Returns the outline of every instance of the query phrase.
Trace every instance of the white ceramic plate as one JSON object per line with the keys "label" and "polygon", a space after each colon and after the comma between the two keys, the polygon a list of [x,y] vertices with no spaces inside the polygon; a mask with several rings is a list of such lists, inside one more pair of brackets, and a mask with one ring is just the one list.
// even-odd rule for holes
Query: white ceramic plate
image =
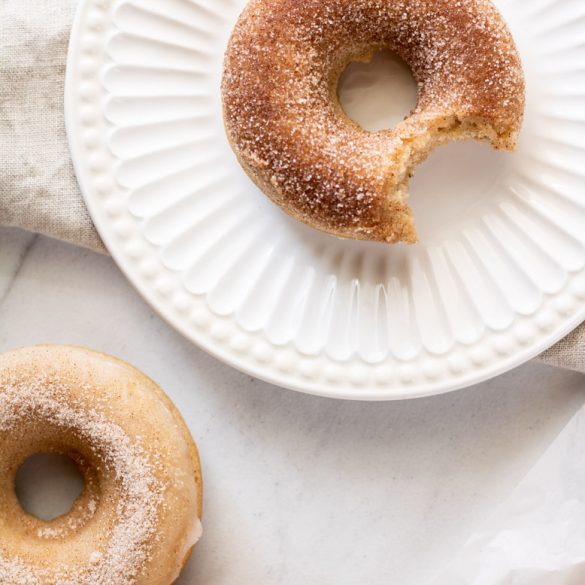
{"label": "white ceramic plate", "polygon": [[440,393],[473,384],[520,364],[551,345],[585,319],[585,5],[583,0],[497,0],[520,46],[528,83],[526,120],[518,153],[510,155],[473,143],[454,144],[435,153],[414,178],[412,199],[422,243],[411,247],[344,241],[314,231],[282,214],[251,183],[234,158],[224,134],[219,90],[224,46],[245,0],[82,0],[71,38],[66,88],[66,120],[74,164],[90,212],[110,252],[136,287],[160,314],[202,348],[239,369],[279,385],[315,394],[356,399],[395,399]]}

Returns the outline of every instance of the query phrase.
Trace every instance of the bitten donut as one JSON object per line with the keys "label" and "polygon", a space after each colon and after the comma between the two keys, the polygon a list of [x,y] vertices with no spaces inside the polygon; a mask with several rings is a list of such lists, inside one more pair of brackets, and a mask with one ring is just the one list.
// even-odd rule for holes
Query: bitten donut
{"label": "bitten donut", "polygon": [[[37,346],[0,355],[0,583],[4,585],[169,585],[176,579],[201,533],[202,483],[197,449],[183,420],[171,401],[156,384],[134,368],[115,358],[80,348],[53,346]],[[15,496],[15,477],[18,469],[29,456],[39,452],[65,453],[76,463],[85,481],[85,488],[68,514],[46,522],[25,513]]]}
{"label": "bitten donut", "polygon": [[[222,88],[225,124],[229,140],[244,170],[268,196],[287,213],[313,227],[341,237],[388,242],[416,242],[417,236],[408,202],[408,183],[414,168],[426,158],[433,148],[449,141],[469,138],[488,141],[497,149],[514,150],[524,114],[524,76],[515,43],[499,11],[487,0],[251,0],[238,20],[226,51]],[[394,129],[370,133],[357,125],[343,111],[337,95],[338,78],[350,61],[369,61],[374,53],[382,47],[394,51],[409,64],[420,89],[417,108]]]}

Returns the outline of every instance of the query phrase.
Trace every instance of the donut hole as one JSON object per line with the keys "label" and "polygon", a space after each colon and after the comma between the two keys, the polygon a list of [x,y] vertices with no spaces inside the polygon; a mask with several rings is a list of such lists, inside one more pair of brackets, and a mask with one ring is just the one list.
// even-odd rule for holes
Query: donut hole
{"label": "donut hole", "polygon": [[340,103],[347,116],[367,131],[374,132],[395,127],[409,115],[416,106],[418,95],[417,84],[407,63],[396,54],[388,50],[380,50],[367,62],[351,62],[343,72],[339,80],[337,89]]}
{"label": "donut hole", "polygon": [[55,453],[37,453],[26,459],[17,472],[15,480],[15,490],[18,501],[26,512],[45,522],[49,522],[70,512],[74,503],[84,490],[85,482],[75,462],[68,456]]}

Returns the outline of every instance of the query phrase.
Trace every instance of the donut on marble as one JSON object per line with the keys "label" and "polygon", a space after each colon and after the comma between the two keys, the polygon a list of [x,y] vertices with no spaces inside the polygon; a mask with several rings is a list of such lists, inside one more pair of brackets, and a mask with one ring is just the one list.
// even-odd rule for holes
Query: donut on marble
{"label": "donut on marble", "polygon": [[[55,346],[37,346],[0,355],[0,583],[14,585],[169,585],[177,578],[201,532],[202,482],[197,448],[183,420],[174,405],[158,386],[135,368],[110,356],[79,348]],[[27,457],[40,452],[62,453],[73,459],[85,480],[85,488],[68,513],[48,523],[26,513],[20,505],[15,493],[15,475]]]}
{"label": "donut on marble", "polygon": [[[225,124],[229,140],[242,166],[260,189],[287,213],[313,227],[340,237],[387,242],[417,242],[417,236],[408,199],[408,184],[414,170],[436,147],[453,140],[468,139],[487,141],[496,149],[514,150],[521,126],[525,102],[524,75],[515,43],[500,13],[489,0],[251,0],[238,20],[226,51],[222,88]],[[372,133],[361,128],[344,113],[337,95],[338,78],[350,61],[368,61],[378,49],[391,49],[409,63],[420,90],[417,108],[395,128]]]}

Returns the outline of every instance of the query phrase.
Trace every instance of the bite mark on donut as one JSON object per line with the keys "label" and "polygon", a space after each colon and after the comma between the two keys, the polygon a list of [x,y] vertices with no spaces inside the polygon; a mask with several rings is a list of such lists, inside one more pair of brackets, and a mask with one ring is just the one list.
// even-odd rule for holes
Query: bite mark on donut
{"label": "bite mark on donut", "polygon": [[[415,244],[418,240],[412,212],[408,206],[410,182],[415,173],[416,168],[430,156],[434,150],[451,142],[462,140],[471,140],[490,143],[497,150],[512,150],[516,148],[517,136],[506,130],[501,133],[488,121],[475,116],[465,120],[453,114],[453,116],[441,116],[436,120],[426,123],[426,130],[402,140],[402,144],[393,154],[393,158],[388,178],[387,192],[388,206],[385,210],[386,216],[383,220],[389,225],[398,224],[401,231],[392,233],[387,240],[390,244],[399,241]],[[401,213],[400,222],[395,222],[394,217],[397,213]],[[402,211],[403,206],[407,211]]]}
{"label": "bite mark on donut", "polygon": [[[232,33],[226,54],[222,87],[225,126],[230,143],[244,169],[262,191],[289,215],[317,229],[337,236],[391,243],[417,241],[412,211],[408,204],[408,184],[415,168],[437,147],[449,141],[467,139],[488,141],[497,149],[514,150],[524,112],[524,79],[519,55],[501,14],[488,0],[251,0]],[[418,106],[405,121],[393,129],[371,133],[361,128],[344,113],[336,96],[338,78],[351,60],[368,61],[374,52],[382,48],[392,50],[408,63],[419,86]]]}

